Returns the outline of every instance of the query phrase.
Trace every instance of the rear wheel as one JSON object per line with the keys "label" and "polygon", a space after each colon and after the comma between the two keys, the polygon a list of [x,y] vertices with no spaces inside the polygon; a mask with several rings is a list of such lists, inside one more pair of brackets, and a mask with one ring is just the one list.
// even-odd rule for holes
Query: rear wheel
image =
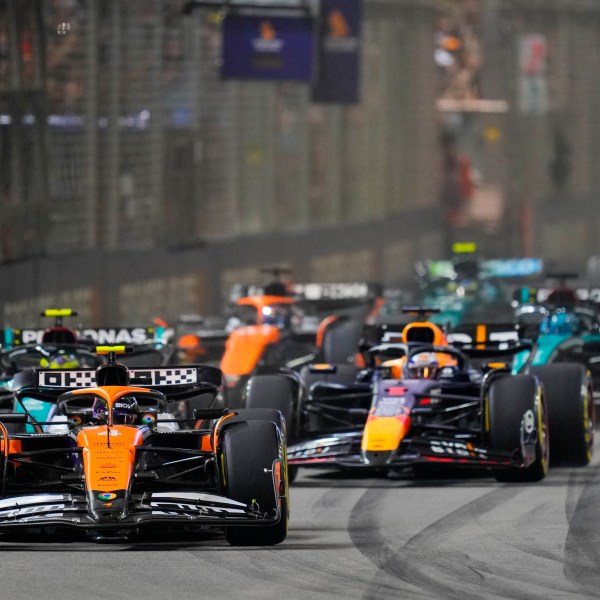
{"label": "rear wheel", "polygon": [[223,482],[228,497],[246,504],[256,504],[261,512],[274,516],[279,502],[274,487],[273,470],[276,466],[276,461],[280,459],[281,488],[278,492],[281,496],[281,519],[274,525],[266,525],[230,526],[225,529],[226,540],[233,545],[251,545],[264,546],[278,544],[286,538],[288,521],[287,465],[285,458],[280,458],[278,438],[274,423],[266,420],[253,420],[228,425],[222,434]]}
{"label": "rear wheel", "polygon": [[363,325],[361,321],[357,319],[346,319],[342,318],[335,321],[325,330],[322,351],[324,361],[332,363],[352,363],[358,351],[359,344],[363,329]]}
{"label": "rear wheel", "polygon": [[590,378],[583,364],[565,364],[544,365],[531,368],[530,373],[538,377],[542,383],[547,410],[550,433],[550,450],[553,463],[574,466],[585,466],[591,461],[593,453],[595,417],[595,409]]}
{"label": "rear wheel", "polygon": [[547,473],[549,461],[549,451],[547,419],[543,402],[537,392],[536,379],[530,375],[516,375],[498,378],[490,384],[488,399],[489,434],[490,445],[493,450],[514,451],[521,450],[522,426],[526,433],[535,434],[534,453],[534,460],[527,468],[502,468],[492,469],[493,474],[498,482],[535,482],[543,479]]}
{"label": "rear wheel", "polygon": [[[276,423],[279,430],[285,434],[288,444],[290,439],[294,441],[297,428],[296,423],[296,395],[293,382],[288,378],[281,375],[257,375],[248,382],[248,389],[246,393],[246,409],[237,410],[241,418],[250,420],[261,419],[267,419]],[[288,465],[288,482],[292,484],[298,475],[298,467],[292,467]],[[271,381],[275,378],[279,381]]]}
{"label": "rear wheel", "polygon": [[247,385],[245,394],[246,398],[245,405],[246,409],[270,409],[279,411],[284,417],[289,438],[293,438],[296,432],[294,427],[296,408],[296,400],[297,396],[295,383],[285,375],[259,375],[251,378]]}

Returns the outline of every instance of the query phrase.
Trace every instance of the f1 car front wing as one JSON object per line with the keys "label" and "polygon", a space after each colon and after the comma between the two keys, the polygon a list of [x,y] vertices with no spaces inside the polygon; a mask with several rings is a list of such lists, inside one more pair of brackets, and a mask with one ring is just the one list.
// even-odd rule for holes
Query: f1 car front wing
{"label": "f1 car front wing", "polygon": [[461,466],[486,467],[528,467],[520,449],[509,452],[484,447],[472,440],[465,439],[433,437],[405,439],[397,450],[380,452],[376,455],[361,451],[362,430],[361,431],[337,433],[305,441],[289,446],[288,451],[288,462],[289,466],[317,467],[330,466],[362,468],[390,468],[406,466],[419,463],[434,463]]}
{"label": "f1 car front wing", "polygon": [[46,526],[67,527],[85,529],[131,529],[157,522],[185,525],[221,526],[226,525],[265,525],[278,523],[281,517],[279,509],[273,514],[264,513],[257,504],[248,505],[225,497],[207,493],[193,492],[152,492],[146,494],[138,501],[134,503],[130,509],[123,517],[106,520],[96,520],[88,513],[85,498],[67,494],[33,494],[0,499],[0,530],[19,527]]}

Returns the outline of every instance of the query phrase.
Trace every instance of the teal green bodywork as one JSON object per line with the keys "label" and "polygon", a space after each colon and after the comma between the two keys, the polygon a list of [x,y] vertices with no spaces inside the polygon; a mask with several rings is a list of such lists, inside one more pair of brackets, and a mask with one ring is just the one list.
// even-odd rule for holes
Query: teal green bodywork
{"label": "teal green bodywork", "polygon": [[518,373],[522,371],[524,367],[528,364],[532,366],[543,365],[548,364],[558,347],[572,337],[572,335],[566,334],[542,334],[536,339],[536,344],[533,350],[533,355],[530,360],[530,351],[522,352],[516,355],[513,362],[513,372]]}
{"label": "teal green bodywork", "polygon": [[[50,411],[54,405],[53,403],[45,402],[32,398],[25,397],[19,402],[15,402],[15,412],[21,414],[29,414],[37,422],[44,422],[48,421]],[[35,429],[32,425],[28,424],[26,426],[26,432],[34,433]]]}

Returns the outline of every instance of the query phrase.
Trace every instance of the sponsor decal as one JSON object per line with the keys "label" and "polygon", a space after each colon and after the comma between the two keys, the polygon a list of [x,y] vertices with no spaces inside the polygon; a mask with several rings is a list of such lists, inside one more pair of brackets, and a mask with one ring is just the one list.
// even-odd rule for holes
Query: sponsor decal
{"label": "sponsor decal", "polygon": [[[198,379],[197,369],[193,367],[177,367],[173,368],[130,369],[131,385],[148,386],[183,385],[197,383]],[[68,388],[79,388],[92,387],[96,386],[95,369],[79,369],[77,370],[39,370],[38,375],[38,383],[39,387]]]}
{"label": "sponsor decal", "polygon": [[246,512],[242,509],[211,506],[200,506],[188,504],[172,502],[152,502],[150,506],[154,509],[151,514],[158,515],[168,515],[181,516],[181,511],[188,511],[193,514],[198,515],[214,515],[214,516],[231,514],[232,515],[242,515]]}
{"label": "sponsor decal", "polygon": [[355,103],[359,101],[360,74],[360,58],[362,10],[362,0],[321,0],[320,5],[321,21],[322,25],[319,43],[319,67],[318,76],[313,86],[312,93],[312,100],[316,102]]}
{"label": "sponsor decal", "polygon": [[13,341],[14,345],[24,344],[41,343],[43,335],[45,329],[22,329],[24,330],[14,329],[13,332]]}
{"label": "sponsor decal", "polygon": [[83,329],[80,333],[82,337],[94,340],[98,345],[113,344],[142,344],[154,341],[155,333],[154,328],[140,328],[111,328],[101,329],[91,328]]}
{"label": "sponsor decal", "polygon": [[95,369],[89,369],[87,370],[51,370],[38,372],[38,386],[43,387],[76,388],[93,387],[95,384]]}
{"label": "sponsor decal", "polygon": [[365,299],[369,297],[369,288],[368,284],[359,282],[353,283],[332,283],[314,284],[310,283],[306,284],[294,284],[293,289],[296,294],[301,295],[308,300],[320,300],[324,299],[331,300],[356,299]]}
{"label": "sponsor decal", "polygon": [[131,402],[116,402],[114,403],[114,407],[119,408],[123,408],[127,409],[131,408],[135,406],[135,404],[132,400]]}
{"label": "sponsor decal", "polygon": [[155,421],[156,420],[156,416],[152,414],[144,414],[142,418],[142,422],[146,424],[149,424]]}
{"label": "sponsor decal", "polygon": [[81,424],[82,422],[82,418],[79,416],[72,416],[69,421],[73,426],[77,426]]}
{"label": "sponsor decal", "polygon": [[465,443],[463,442],[447,440],[432,440],[430,444],[430,448],[434,453],[477,458],[487,458],[487,451],[486,449],[474,447],[470,442]]}
{"label": "sponsor decal", "polygon": [[301,16],[277,16],[235,13],[231,12],[225,16],[222,29],[223,34],[221,75],[225,78],[244,79],[288,80],[301,80],[308,81],[312,78],[314,46],[314,24],[312,18]]}
{"label": "sponsor decal", "polygon": [[[120,343],[129,344],[143,344],[155,341],[156,331],[153,327],[137,327],[133,328],[98,328],[72,329],[78,337],[89,340],[93,340],[98,344],[116,344]],[[22,345],[42,342],[43,335],[46,329],[19,329],[5,330],[5,338],[10,330],[10,335],[13,345]]]}
{"label": "sponsor decal", "polygon": [[259,37],[252,39],[252,46],[255,51],[260,52],[280,52],[283,48],[285,43],[283,39],[278,38],[274,27],[271,20],[265,19],[260,22],[259,27]]}
{"label": "sponsor decal", "polygon": [[377,405],[373,414],[378,417],[392,417],[405,414],[409,411],[405,408],[406,399],[403,395],[402,397],[385,397],[378,401]]}
{"label": "sponsor decal", "polygon": [[164,385],[180,385],[197,383],[197,372],[196,368],[185,368],[164,368],[131,370],[131,383],[137,385],[159,386]]}
{"label": "sponsor decal", "polygon": [[[111,428],[110,433],[110,437],[118,436],[122,435],[120,431],[118,430],[112,430]],[[101,431],[96,434],[100,437],[101,436],[108,436],[108,435],[107,431]]]}
{"label": "sponsor decal", "polygon": [[523,424],[525,432],[529,434],[533,432],[535,428],[535,417],[532,410],[529,410],[524,413]]}
{"label": "sponsor decal", "polygon": [[117,498],[117,494],[110,492],[106,492],[98,494],[98,499],[103,500],[109,501],[114,499]]}
{"label": "sponsor decal", "polygon": [[5,518],[12,518],[30,515],[34,515],[37,513],[47,513],[58,512],[64,509],[64,504],[53,504],[51,505],[39,505],[15,508],[13,509],[0,512],[0,519]]}

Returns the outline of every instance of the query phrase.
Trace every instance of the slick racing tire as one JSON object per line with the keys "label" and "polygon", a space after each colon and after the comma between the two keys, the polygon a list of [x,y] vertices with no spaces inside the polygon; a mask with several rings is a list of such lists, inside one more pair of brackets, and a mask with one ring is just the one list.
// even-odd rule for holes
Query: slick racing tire
{"label": "slick racing tire", "polygon": [[548,471],[549,459],[549,451],[547,417],[542,399],[538,398],[536,380],[532,375],[501,376],[491,383],[488,394],[489,441],[491,450],[501,450],[510,452],[521,449],[521,429],[524,416],[529,412],[537,425],[537,438],[535,442],[535,459],[527,468],[512,467],[492,469],[493,475],[498,482],[534,482],[542,480]]}
{"label": "slick racing tire", "polygon": [[[280,432],[282,437],[286,438],[286,447],[287,445],[287,439],[285,418],[281,411],[276,409],[270,409],[251,408],[247,409],[237,409],[236,416],[232,417],[230,422],[256,420],[268,420],[275,423]],[[287,479],[288,483],[293,483],[298,474],[298,467],[288,465],[287,470]]]}
{"label": "slick racing tire", "polygon": [[[223,432],[222,448],[223,466],[223,484],[228,497],[246,504],[256,504],[263,513],[273,515],[278,507],[273,480],[274,461],[279,458],[279,446],[275,426],[272,422],[265,420],[252,420],[229,425]],[[282,468],[282,485],[285,489],[285,494],[281,499],[281,519],[274,525],[229,526],[225,528],[225,538],[233,546],[266,546],[278,544],[286,538],[288,525],[287,465],[284,458]]]}
{"label": "slick racing tire", "polygon": [[246,409],[270,409],[279,411],[283,416],[286,426],[286,431],[288,438],[293,439],[296,433],[295,428],[297,405],[297,387],[294,382],[287,376],[274,374],[276,375],[258,375],[251,378],[248,382],[245,393],[246,398],[245,405]]}
{"label": "slick racing tire", "polygon": [[585,466],[592,460],[594,442],[595,408],[590,377],[583,365],[572,363],[561,363],[532,367],[530,373],[538,377],[541,382],[548,415],[550,435],[550,452],[552,464],[558,464],[572,466]]}
{"label": "slick racing tire", "polygon": [[333,363],[352,363],[358,351],[359,344],[363,329],[363,324],[360,320],[342,317],[331,323],[325,331],[324,335],[322,351],[324,362]]}

